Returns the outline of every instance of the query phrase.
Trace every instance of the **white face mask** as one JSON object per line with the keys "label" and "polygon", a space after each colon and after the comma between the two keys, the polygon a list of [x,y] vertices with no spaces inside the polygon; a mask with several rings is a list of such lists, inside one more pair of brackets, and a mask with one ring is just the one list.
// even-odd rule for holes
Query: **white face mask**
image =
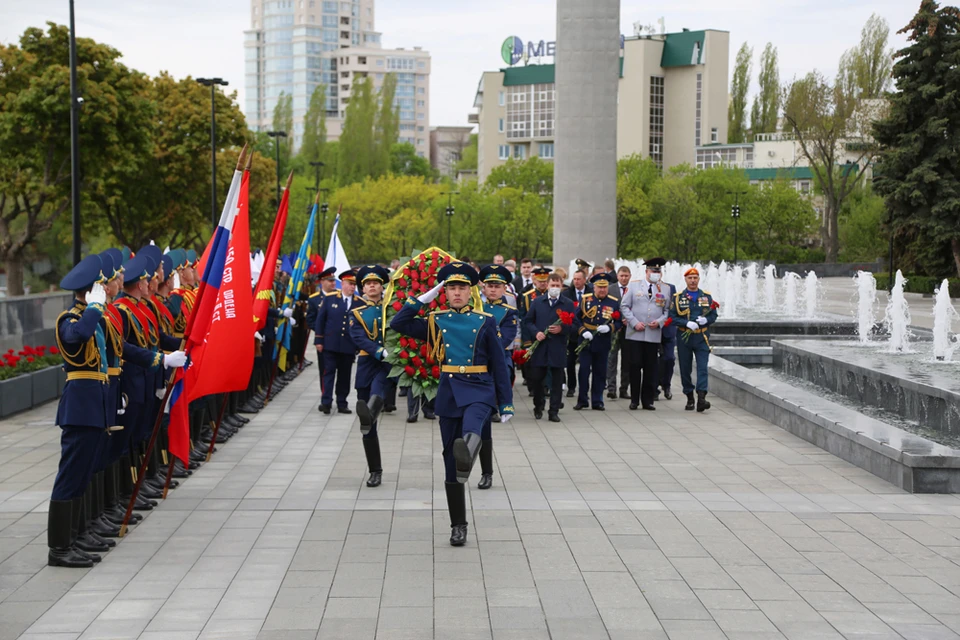
{"label": "white face mask", "polygon": [[652,283],[657,283],[660,281],[661,275],[662,274],[656,273],[651,273],[649,277],[649,281]]}
{"label": "white face mask", "polygon": [[560,287],[559,288],[552,287],[548,289],[548,296],[555,299],[560,297],[561,291]]}

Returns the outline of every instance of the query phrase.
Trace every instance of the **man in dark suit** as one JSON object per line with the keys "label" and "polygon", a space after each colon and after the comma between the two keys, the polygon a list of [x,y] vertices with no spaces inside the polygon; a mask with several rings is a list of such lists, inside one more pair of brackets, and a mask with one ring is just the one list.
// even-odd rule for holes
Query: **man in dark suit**
{"label": "man in dark suit", "polygon": [[[579,308],[584,295],[592,292],[592,285],[587,282],[587,271],[589,264],[579,258],[576,262],[578,270],[573,273],[570,285],[563,291],[563,295],[574,302],[575,308]],[[568,342],[567,349],[566,372],[566,382],[567,388],[566,397],[572,397],[576,396],[577,380],[577,372],[576,367],[578,358],[575,352],[578,344],[577,334],[572,334]]]}
{"label": "man in dark suit", "polygon": [[534,266],[533,261],[529,258],[523,258],[520,263],[520,273],[514,278],[513,283],[514,289],[518,297],[528,288],[533,287],[533,272]]}
{"label": "man in dark suit", "polygon": [[531,303],[529,312],[524,316],[523,322],[527,334],[532,336],[538,344],[529,361],[531,378],[530,383],[534,393],[534,414],[536,419],[542,419],[545,402],[545,394],[544,383],[549,373],[551,377],[549,420],[553,422],[560,422],[559,413],[562,397],[563,371],[566,361],[567,342],[570,336],[575,330],[573,324],[558,323],[561,312],[574,315],[575,309],[573,301],[562,296],[563,280],[559,274],[551,273],[548,277],[547,295],[539,297]]}
{"label": "man in dark suit", "polygon": [[324,297],[318,306],[314,329],[318,341],[316,346],[318,354],[324,361],[324,372],[321,401],[318,409],[325,414],[331,414],[334,392],[336,392],[337,412],[343,414],[351,414],[347,401],[352,375],[352,369],[357,349],[350,336],[349,320],[352,316],[350,312],[352,308],[365,306],[363,299],[355,295],[356,283],[356,274],[351,270],[347,270],[339,275],[343,289],[320,293]]}

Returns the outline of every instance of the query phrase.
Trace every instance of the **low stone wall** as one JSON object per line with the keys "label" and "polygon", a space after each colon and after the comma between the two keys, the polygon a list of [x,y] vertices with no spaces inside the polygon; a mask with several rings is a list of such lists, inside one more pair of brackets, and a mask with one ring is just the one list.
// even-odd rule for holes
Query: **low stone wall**
{"label": "low stone wall", "polygon": [[56,292],[0,299],[0,353],[12,348],[19,351],[24,345],[36,346],[41,345],[50,346],[55,344],[55,330],[57,317],[72,304],[73,292]]}

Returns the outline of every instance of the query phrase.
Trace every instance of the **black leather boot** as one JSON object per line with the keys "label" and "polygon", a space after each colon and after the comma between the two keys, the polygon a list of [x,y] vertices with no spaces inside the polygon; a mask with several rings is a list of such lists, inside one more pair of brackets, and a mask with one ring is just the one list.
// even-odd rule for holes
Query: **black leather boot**
{"label": "black leather boot", "polygon": [[73,498],[73,523],[76,531],[73,544],[76,549],[94,562],[100,562],[101,559],[98,553],[108,551],[109,547],[92,539],[87,536],[87,519],[84,498]]}
{"label": "black leather boot", "polygon": [[370,437],[362,439],[369,472],[369,477],[366,483],[367,487],[375,487],[380,486],[382,479],[382,463],[378,437]]}
{"label": "black leather boot", "polygon": [[703,412],[711,407],[711,403],[706,400],[707,392],[705,391],[697,391],[697,401],[696,408],[697,412]]}
{"label": "black leather boot", "polygon": [[690,392],[685,394],[687,399],[687,402],[684,408],[687,411],[693,411],[695,407],[694,393]]}
{"label": "black leather boot", "polygon": [[478,485],[478,489],[485,490],[492,488],[493,460],[492,439],[482,440],[482,445],[479,454],[479,459],[481,467],[481,479]]}
{"label": "black leather boot", "polygon": [[72,547],[72,514],[73,508],[72,501],[66,500],[51,500],[49,505],[47,539],[48,537],[48,566],[52,566],[72,568],[88,568],[93,566],[93,560],[79,553]]}
{"label": "black leather boot", "polygon": [[466,519],[465,490],[465,486],[459,482],[450,483],[446,481],[445,488],[451,525],[451,531],[450,544],[453,546],[463,546],[467,540],[468,526]]}
{"label": "black leather boot", "polygon": [[379,396],[374,395],[366,402],[358,401],[356,405],[356,409],[360,424],[361,432],[364,436],[371,431],[379,416],[383,408],[383,398]]}
{"label": "black leather boot", "polygon": [[464,437],[455,439],[453,445],[453,453],[456,463],[457,478],[460,483],[466,483],[482,447],[482,442],[479,436],[474,433],[467,433]]}

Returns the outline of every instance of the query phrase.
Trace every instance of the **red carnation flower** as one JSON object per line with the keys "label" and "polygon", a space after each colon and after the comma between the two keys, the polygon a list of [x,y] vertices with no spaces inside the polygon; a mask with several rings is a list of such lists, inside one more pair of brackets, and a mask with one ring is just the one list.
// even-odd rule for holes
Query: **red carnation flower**
{"label": "red carnation flower", "polygon": [[673,321],[672,317],[668,317],[663,324],[663,328],[669,327],[672,323]]}
{"label": "red carnation flower", "polygon": [[423,362],[419,356],[413,356],[411,360],[414,366],[419,367],[417,368],[422,367]]}
{"label": "red carnation flower", "polygon": [[410,287],[414,286],[414,285],[419,278],[419,273],[416,271],[411,271],[409,278],[410,276],[412,282]]}
{"label": "red carnation flower", "polygon": [[395,301],[392,306],[392,307],[395,311],[399,311],[401,310],[403,305],[400,301]]}
{"label": "red carnation flower", "polygon": [[398,290],[396,293],[398,300],[402,300],[406,298],[406,294],[403,290]]}
{"label": "red carnation flower", "polygon": [[711,310],[715,310],[720,308],[720,304],[716,301],[712,301],[711,306]]}
{"label": "red carnation flower", "polygon": [[421,282],[428,281],[429,279],[429,275],[427,271],[426,271],[424,267],[421,267],[420,278]]}
{"label": "red carnation flower", "polygon": [[438,297],[438,299],[441,305],[445,305],[446,303],[446,297],[444,292],[441,292]]}
{"label": "red carnation flower", "polygon": [[434,250],[431,254],[431,260],[435,261],[439,258],[440,254],[437,250]]}
{"label": "red carnation flower", "polygon": [[401,288],[405,288],[407,287],[407,283],[405,279],[403,278],[399,278],[396,282],[397,286]]}
{"label": "red carnation flower", "polygon": [[615,320],[619,320],[621,317],[621,315],[619,311],[613,311],[611,315],[611,319]]}
{"label": "red carnation flower", "polygon": [[404,276],[410,277],[409,276],[411,275],[411,271],[409,267],[404,267],[402,272]]}
{"label": "red carnation flower", "polygon": [[413,377],[416,373],[415,369],[412,366],[408,365],[404,367],[404,373],[408,376]]}
{"label": "red carnation flower", "polygon": [[431,370],[431,374],[433,378],[439,378],[440,374],[440,367],[437,366],[433,366]]}
{"label": "red carnation flower", "polygon": [[423,344],[420,348],[420,355],[423,357],[427,357],[429,350],[427,344]]}
{"label": "red carnation flower", "polygon": [[27,361],[30,363],[34,362],[34,357],[30,356],[27,356]]}
{"label": "red carnation flower", "polygon": [[417,256],[416,260],[422,263],[426,258],[425,254],[422,253]]}
{"label": "red carnation flower", "polygon": [[50,353],[54,355],[59,354],[59,351],[57,347],[53,346],[51,346],[49,350]]}
{"label": "red carnation flower", "polygon": [[527,351],[523,349],[517,349],[512,352],[512,359],[515,365],[521,366],[525,363],[526,359]]}
{"label": "red carnation flower", "polygon": [[433,300],[432,302],[431,300],[430,307],[432,309],[437,309],[439,306],[437,300]]}
{"label": "red carnation flower", "polygon": [[410,287],[410,291],[414,293],[416,293],[420,292],[423,287],[422,286],[419,282],[412,282]]}
{"label": "red carnation flower", "polygon": [[420,368],[418,372],[420,378],[427,378],[429,374],[425,368]]}
{"label": "red carnation flower", "polygon": [[409,352],[405,350],[401,350],[398,355],[402,360],[406,360],[409,359]]}
{"label": "red carnation flower", "polygon": [[435,360],[432,356],[428,355],[426,357],[426,361],[428,365],[432,365],[437,364]]}

